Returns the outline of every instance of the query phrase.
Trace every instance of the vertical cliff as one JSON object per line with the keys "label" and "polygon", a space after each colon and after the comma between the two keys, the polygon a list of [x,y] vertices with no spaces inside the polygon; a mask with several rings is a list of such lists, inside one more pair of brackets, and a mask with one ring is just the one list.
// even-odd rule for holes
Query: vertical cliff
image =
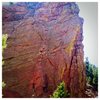
{"label": "vertical cliff", "polygon": [[3,67],[3,80],[6,84],[6,86],[3,92],[4,92],[5,97],[9,97],[8,93],[6,91],[10,91],[12,95],[10,96],[14,97],[13,93],[19,94],[19,97],[49,97],[53,92],[56,88],[59,83],[63,81],[65,82],[66,88],[70,93],[71,98],[72,97],[83,97],[85,86],[85,69],[83,61],[84,56],[82,40],[83,40],[83,33],[82,29],[83,25],[83,19],[79,17],[79,9],[76,3],[71,3],[69,2],[65,3],[61,2],[63,3],[18,3],[11,5],[7,6],[3,6],[3,33],[4,33],[8,34],[7,47],[3,55],[4,55],[5,64]]}

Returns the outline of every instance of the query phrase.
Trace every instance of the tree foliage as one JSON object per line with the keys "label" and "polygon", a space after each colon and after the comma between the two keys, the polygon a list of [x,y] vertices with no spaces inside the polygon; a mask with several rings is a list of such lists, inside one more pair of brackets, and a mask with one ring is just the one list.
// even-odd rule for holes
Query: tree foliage
{"label": "tree foliage", "polygon": [[7,34],[3,34],[2,37],[2,50],[4,50],[6,48],[7,44],[6,45],[8,35]]}
{"label": "tree foliage", "polygon": [[6,86],[5,82],[2,82],[2,88],[4,88]]}
{"label": "tree foliage", "polygon": [[88,59],[87,57],[85,62],[86,70],[86,76],[87,82],[93,86],[95,90],[98,90],[98,69],[95,65],[91,64],[88,60]]}
{"label": "tree foliage", "polygon": [[52,96],[50,97],[53,98],[64,98],[69,97],[69,95],[68,91],[66,91],[65,87],[65,83],[63,82],[62,81],[54,92]]}
{"label": "tree foliage", "polygon": [[[7,45],[6,43],[8,35],[7,34],[3,34],[2,37],[2,54]],[[4,64],[3,57],[2,58],[2,66]]]}
{"label": "tree foliage", "polygon": [[[6,45],[8,35],[7,34],[3,34],[2,37],[2,54],[4,50],[7,46],[7,43]],[[3,89],[6,85],[6,83],[4,82],[2,82],[2,87]],[[2,66],[4,64],[3,57],[2,59]]]}

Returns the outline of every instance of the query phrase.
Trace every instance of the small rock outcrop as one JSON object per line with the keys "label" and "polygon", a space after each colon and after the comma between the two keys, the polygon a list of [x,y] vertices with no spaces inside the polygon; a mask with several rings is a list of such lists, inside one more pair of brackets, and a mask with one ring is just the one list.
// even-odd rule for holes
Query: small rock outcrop
{"label": "small rock outcrop", "polygon": [[[3,56],[4,56],[5,63],[3,67],[3,80],[6,84],[6,86],[3,92],[7,91],[13,91],[17,94],[17,98],[19,93],[19,97],[49,97],[53,92],[56,88],[59,83],[63,81],[65,82],[66,88],[69,92],[71,97],[84,97],[85,87],[85,69],[83,61],[84,56],[83,47],[82,40],[83,42],[83,33],[82,29],[83,23],[83,19],[78,15],[79,11],[79,9],[76,3],[70,2],[53,3],[55,2],[51,3],[18,3],[7,6],[3,6],[3,32],[4,34],[8,34],[7,47],[4,52]],[[6,98],[10,96],[4,94]],[[12,92],[11,93],[11,97],[13,95]]]}

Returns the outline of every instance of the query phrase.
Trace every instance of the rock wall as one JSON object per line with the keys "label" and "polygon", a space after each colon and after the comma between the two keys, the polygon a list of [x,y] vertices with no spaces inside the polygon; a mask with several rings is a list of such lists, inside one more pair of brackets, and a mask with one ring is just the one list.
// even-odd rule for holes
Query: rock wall
{"label": "rock wall", "polygon": [[[61,81],[64,81],[66,85],[66,89],[70,92],[70,96],[73,97],[83,97],[85,86],[85,69],[83,61],[84,56],[82,40],[83,40],[83,31],[82,33],[83,19],[77,14],[79,13],[79,9],[76,3],[71,3],[69,2],[65,3],[61,2],[63,3],[18,3],[7,6],[3,6],[3,32],[4,34],[8,34],[7,47],[3,55],[4,57],[5,63],[3,67],[3,80],[6,84],[6,86],[4,90],[3,89],[4,97],[14,97],[12,93],[15,92],[18,94],[16,97],[49,97],[53,92]],[[12,96],[7,95],[7,91],[11,91]]]}

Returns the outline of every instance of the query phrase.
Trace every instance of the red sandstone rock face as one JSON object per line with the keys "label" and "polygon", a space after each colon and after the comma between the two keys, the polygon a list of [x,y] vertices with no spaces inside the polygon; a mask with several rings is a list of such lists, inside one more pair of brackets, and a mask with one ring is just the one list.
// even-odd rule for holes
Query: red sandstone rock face
{"label": "red sandstone rock face", "polygon": [[[6,84],[6,89],[3,91],[13,91],[19,94],[19,97],[49,97],[56,88],[58,84],[62,81],[64,81],[66,85],[66,89],[70,92],[71,97],[83,97],[83,95],[85,87],[85,70],[83,62],[83,46],[82,42],[83,38],[82,33],[82,29],[83,19],[78,16],[79,9],[75,3],[43,3],[42,7],[41,7],[35,11],[34,16],[28,16],[27,18],[23,18],[20,20],[15,20],[14,18],[15,22],[9,19],[14,17],[8,13],[3,15],[3,33],[8,33],[7,48],[5,49],[4,56],[5,64],[3,67],[3,80]],[[24,10],[25,14],[28,11],[25,7],[22,8],[18,8],[23,10]],[[14,9],[11,7],[7,9]],[[7,14],[8,15],[10,16],[6,18]],[[20,11],[16,13],[20,14]],[[16,9],[16,5],[12,6],[15,7]],[[3,12],[5,9],[4,7]]]}

